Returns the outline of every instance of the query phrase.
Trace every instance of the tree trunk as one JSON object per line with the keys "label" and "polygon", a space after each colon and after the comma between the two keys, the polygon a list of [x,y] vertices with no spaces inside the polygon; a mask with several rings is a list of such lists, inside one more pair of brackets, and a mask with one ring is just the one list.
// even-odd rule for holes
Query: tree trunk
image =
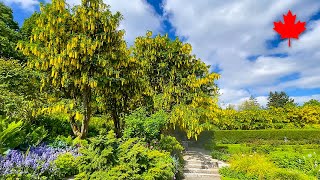
{"label": "tree trunk", "polygon": [[75,121],[75,115],[71,115],[69,118],[69,121],[73,132],[75,136],[80,136],[80,134],[81,134],[77,125]]}
{"label": "tree trunk", "polygon": [[120,124],[120,120],[116,112],[112,112],[112,116],[114,124],[116,136],[119,137],[117,138],[121,137],[121,131]]}
{"label": "tree trunk", "polygon": [[91,106],[91,90],[89,86],[87,85],[84,89],[83,95],[84,113],[84,117],[82,121],[81,130],[81,132],[79,136],[81,139],[85,138],[88,132],[88,129],[91,116],[92,111]]}

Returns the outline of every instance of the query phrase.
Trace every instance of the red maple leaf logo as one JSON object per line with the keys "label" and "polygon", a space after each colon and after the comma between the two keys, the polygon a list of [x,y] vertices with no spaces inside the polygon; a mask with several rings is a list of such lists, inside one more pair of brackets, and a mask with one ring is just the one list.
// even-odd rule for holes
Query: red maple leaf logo
{"label": "red maple leaf logo", "polygon": [[298,37],[302,32],[306,30],[305,26],[306,22],[302,22],[298,21],[295,25],[296,15],[293,16],[290,10],[289,10],[288,14],[283,16],[284,20],[284,25],[281,21],[277,22],[274,22],[274,27],[273,29],[280,34],[282,39],[289,38],[289,47],[291,46],[290,39],[291,38],[299,39],[298,38]]}

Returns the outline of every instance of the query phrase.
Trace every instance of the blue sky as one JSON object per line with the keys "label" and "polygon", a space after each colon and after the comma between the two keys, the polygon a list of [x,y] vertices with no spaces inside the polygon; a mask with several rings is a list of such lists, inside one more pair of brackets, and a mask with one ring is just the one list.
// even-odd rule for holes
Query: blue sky
{"label": "blue sky", "polygon": [[[125,19],[119,27],[126,30],[126,40],[129,45],[133,43],[135,37],[145,35],[146,31],[150,30],[157,34],[168,33],[173,40],[176,36],[192,45],[194,54],[208,64],[212,65],[212,70],[221,74],[221,78],[218,82],[221,94],[220,103],[224,106],[228,104],[238,104],[247,99],[252,95],[256,97],[261,104],[265,105],[267,101],[267,96],[270,91],[285,91],[299,103],[312,99],[320,99],[320,54],[318,50],[320,46],[320,0],[258,0],[244,0],[240,1],[230,0],[200,0],[196,1],[188,0],[105,0],[111,7],[111,11],[120,11]],[[280,36],[273,30],[273,21],[283,21],[282,16],[290,10],[297,15],[297,20],[307,21],[307,29],[299,38],[291,41],[291,48],[288,47],[288,40],[280,40]],[[20,24],[35,11],[39,9],[39,0],[0,0],[12,8],[15,20]],[[79,4],[81,0],[66,0],[70,5]],[[50,0],[44,0],[41,2],[50,2]]]}

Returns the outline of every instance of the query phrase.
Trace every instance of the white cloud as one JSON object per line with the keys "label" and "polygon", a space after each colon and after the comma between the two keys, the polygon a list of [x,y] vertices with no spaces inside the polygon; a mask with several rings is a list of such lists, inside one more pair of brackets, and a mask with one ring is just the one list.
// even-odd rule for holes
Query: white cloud
{"label": "white cloud", "polygon": [[[257,96],[258,100],[262,105],[266,104],[266,96],[269,91],[280,91],[289,88],[320,88],[320,51],[320,21],[313,21],[307,24],[307,31],[300,36],[299,40],[291,40],[292,47],[288,48],[288,41],[286,40],[279,44],[279,47],[271,50],[266,47],[266,41],[274,38],[276,33],[273,29],[273,21],[283,21],[283,14],[287,13],[289,9],[296,15],[298,20],[306,21],[320,9],[320,1],[316,0],[262,0],[258,1],[250,0],[235,1],[231,0],[200,0],[196,1],[174,0],[163,0],[163,6],[166,17],[161,17],[154,11],[153,7],[144,0],[104,0],[106,4],[111,5],[112,12],[119,11],[123,14],[124,18],[119,28],[126,30],[125,38],[131,45],[137,36],[145,35],[147,30],[151,30],[157,33],[162,32],[161,25],[163,18],[167,18],[175,29],[176,35],[186,37],[188,42],[192,44],[195,54],[208,64],[219,65],[221,78],[218,82],[222,94],[219,101],[226,104],[231,103],[236,104],[252,95]],[[38,0],[3,0],[7,4],[17,4],[26,9],[32,9],[39,4]],[[291,74],[299,74],[299,78],[284,82],[279,82],[280,78]],[[285,53],[289,56],[284,58],[267,56],[276,53]],[[79,4],[82,0],[66,0],[71,5]],[[255,61],[249,61],[246,57],[260,55]]]}
{"label": "white cloud", "polygon": [[[299,40],[292,40],[292,47],[288,48],[288,41],[281,42],[279,47],[271,50],[266,47],[266,41],[274,38],[276,33],[273,29],[273,21],[283,21],[283,14],[287,14],[289,9],[295,14],[297,14],[297,20],[306,21],[320,9],[320,1],[316,0],[300,0],[296,1],[286,0],[265,0],[259,1],[249,0],[237,1],[227,0],[223,1],[213,0],[186,1],[182,0],[165,0],[164,5],[164,9],[169,20],[176,30],[176,35],[187,37],[187,42],[191,43],[194,49],[194,53],[204,61],[209,64],[214,65],[218,64],[222,70],[219,85],[224,92],[220,99],[220,102],[229,103],[237,103],[242,99],[247,98],[252,94],[259,97],[263,105],[265,102],[265,97],[270,90],[284,90],[287,88],[320,88],[320,65],[319,63],[320,55],[317,51],[320,46],[320,21],[314,21],[308,24],[307,31],[301,35]],[[283,83],[279,82],[280,78],[297,73],[299,75],[298,79],[294,79]],[[286,53],[289,57],[281,58],[268,55],[276,53]],[[246,57],[260,55],[255,61],[249,61]]]}
{"label": "white cloud", "polygon": [[[111,6],[111,11],[114,12],[119,11],[124,16],[124,20],[120,24],[119,29],[123,29],[126,31],[125,38],[129,44],[133,44],[134,40],[137,36],[144,36],[149,29],[155,33],[159,33],[161,30],[161,22],[162,20],[160,16],[154,11],[152,6],[143,0],[104,0],[105,3]],[[81,0],[67,0],[68,4],[73,5],[81,4]]]}
{"label": "white cloud", "polygon": [[250,94],[249,92],[245,90],[229,89],[220,89],[220,101],[222,104],[226,104],[230,103],[233,104],[237,104],[240,98],[246,97],[250,96]]}
{"label": "white cloud", "polygon": [[294,99],[295,103],[297,103],[301,105],[305,102],[310,101],[308,100],[314,99],[320,101],[320,94],[314,94],[316,95],[306,96],[299,96],[291,97]]}
{"label": "white cloud", "polygon": [[10,6],[13,5],[17,5],[22,7],[20,8],[22,8],[29,11],[34,11],[36,6],[39,5],[39,1],[37,0],[2,0],[5,4]]}
{"label": "white cloud", "polygon": [[116,11],[120,11],[124,17],[124,19],[120,26],[121,29],[125,29],[126,33],[125,37],[129,44],[132,44],[137,36],[144,36],[148,30],[152,30],[155,34],[161,32],[161,18],[154,10],[152,6],[143,0],[105,0],[105,3],[111,5],[111,10],[115,12]]}
{"label": "white cloud", "polygon": [[[126,31],[125,38],[127,42],[131,45],[133,44],[134,40],[137,36],[144,36],[148,30],[152,31],[156,34],[162,31],[161,23],[162,19],[154,10],[152,6],[144,0],[104,0],[105,3],[111,6],[111,11],[113,12],[120,11],[125,20],[121,21],[119,29],[123,29]],[[17,5],[26,10],[30,11],[34,11],[35,7],[39,5],[39,0],[3,0],[5,4],[12,6]],[[81,0],[66,0],[67,3],[72,6],[81,4]],[[45,0],[45,2],[51,2],[51,0]]]}
{"label": "white cloud", "polygon": [[258,102],[261,106],[266,107],[267,105],[268,100],[268,96],[260,96],[256,97],[256,98]]}

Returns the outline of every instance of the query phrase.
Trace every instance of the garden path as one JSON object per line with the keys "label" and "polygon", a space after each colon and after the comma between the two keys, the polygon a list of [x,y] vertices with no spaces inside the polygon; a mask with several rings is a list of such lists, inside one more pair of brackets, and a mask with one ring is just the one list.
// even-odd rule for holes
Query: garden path
{"label": "garden path", "polygon": [[210,154],[210,152],[200,148],[193,147],[189,147],[185,152],[183,155],[185,162],[184,174],[185,180],[220,180],[220,176],[218,172],[219,168],[226,166],[228,166],[229,165],[223,162],[212,158]]}

